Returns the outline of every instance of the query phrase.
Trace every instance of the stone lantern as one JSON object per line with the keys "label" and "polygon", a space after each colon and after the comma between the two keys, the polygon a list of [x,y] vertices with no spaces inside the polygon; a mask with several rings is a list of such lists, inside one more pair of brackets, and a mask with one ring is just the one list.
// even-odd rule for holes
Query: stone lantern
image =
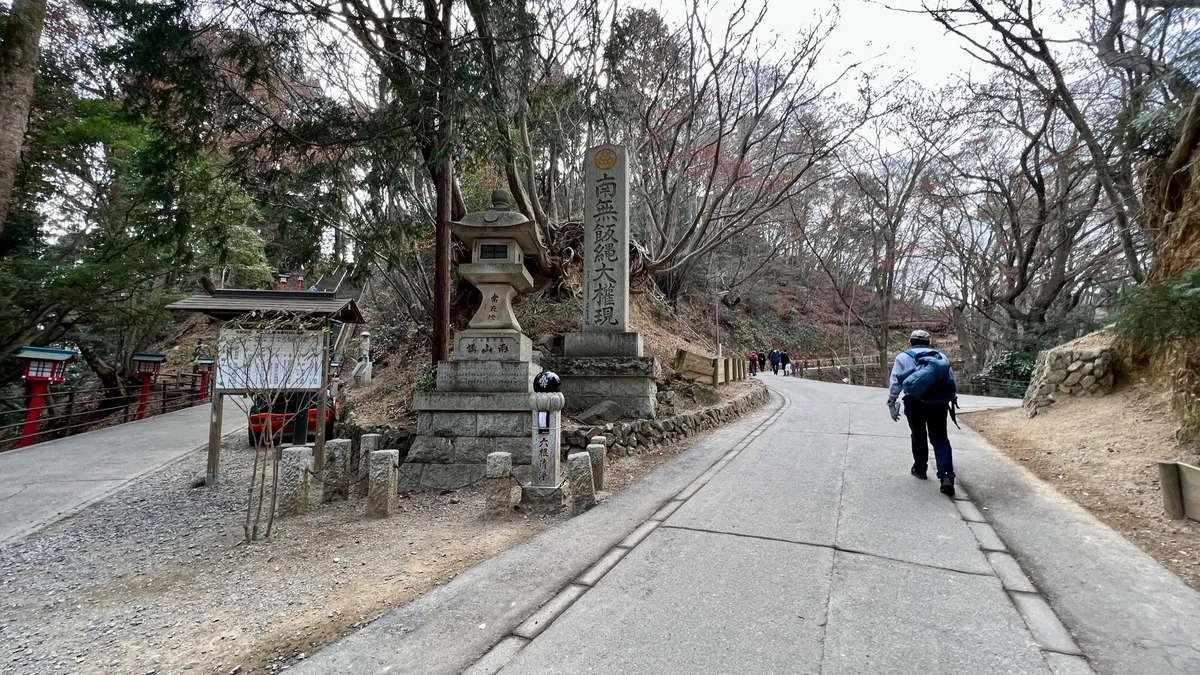
{"label": "stone lantern", "polygon": [[495,190],[492,196],[492,202],[484,212],[472,213],[450,224],[452,233],[472,250],[471,263],[459,265],[460,275],[477,287],[482,294],[482,302],[470,321],[468,330],[460,332],[455,341],[455,360],[509,360],[530,361],[532,342],[520,332],[521,328],[512,310],[512,299],[519,293],[533,289],[533,279],[524,266],[524,255],[540,250],[534,223],[521,213],[510,210],[509,195],[505,190]]}
{"label": "stone lantern", "polygon": [[22,377],[28,384],[30,391],[30,400],[25,419],[16,447],[25,447],[32,444],[37,432],[38,421],[43,411],[50,384],[61,384],[65,379],[67,367],[77,359],[77,354],[72,350],[45,348],[27,346],[22,348],[16,357],[25,361]]}
{"label": "stone lantern", "polygon": [[436,391],[415,393],[412,405],[418,416],[417,436],[400,472],[401,491],[421,486],[440,489],[455,489],[482,479],[485,475],[487,456],[493,452],[509,452],[520,465],[513,472],[528,477],[531,427],[529,401],[534,376],[539,372],[529,337],[524,335],[511,307],[515,295],[533,288],[533,278],[523,263],[529,256],[543,268],[547,252],[532,221],[510,208],[511,198],[506,191],[496,190],[486,211],[471,213],[451,224],[451,232],[472,251],[471,262],[459,265],[459,274],[479,289],[483,299],[466,328],[454,337],[452,359],[437,363]]}
{"label": "stone lantern", "polygon": [[131,356],[136,372],[140,377],[142,382],[139,398],[136,419],[140,420],[145,417],[151,384],[158,375],[162,364],[166,358],[166,354],[152,353],[136,353]]}

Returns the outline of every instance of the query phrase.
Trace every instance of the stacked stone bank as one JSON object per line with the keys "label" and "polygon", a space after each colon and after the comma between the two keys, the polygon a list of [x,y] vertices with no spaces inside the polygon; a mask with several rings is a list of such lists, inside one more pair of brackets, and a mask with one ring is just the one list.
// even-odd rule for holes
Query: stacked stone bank
{"label": "stacked stone bank", "polygon": [[656,445],[682,440],[701,432],[724,425],[765,404],[770,396],[765,387],[756,387],[754,390],[732,401],[695,411],[656,419],[614,422],[601,425],[564,430],[563,442],[568,454],[585,451],[589,439],[595,436],[605,436],[607,451],[610,456],[625,456],[641,453]]}
{"label": "stacked stone bank", "polygon": [[1116,360],[1114,356],[1112,336],[1103,331],[1039,353],[1034,373],[1024,398],[1023,406],[1029,417],[1033,417],[1063,398],[1071,396],[1099,396],[1111,393],[1114,383]]}

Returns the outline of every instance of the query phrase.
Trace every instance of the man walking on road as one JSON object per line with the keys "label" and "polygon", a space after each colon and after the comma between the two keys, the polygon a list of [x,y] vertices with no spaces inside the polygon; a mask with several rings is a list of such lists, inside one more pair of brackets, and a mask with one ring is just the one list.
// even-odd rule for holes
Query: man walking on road
{"label": "man walking on road", "polygon": [[752,377],[756,376],[757,372],[758,360],[758,354],[755,352],[751,352],[749,355],[749,362],[750,376]]}
{"label": "man walking on road", "polygon": [[947,419],[957,402],[955,377],[945,356],[930,347],[931,335],[923,330],[915,330],[910,337],[911,348],[897,355],[891,372],[888,405],[893,421],[899,421],[898,397],[903,392],[904,413],[911,431],[912,454],[914,461],[910,473],[920,479],[927,479],[928,445],[932,443],[937,464],[937,473],[942,493],[952,497],[955,493],[952,451],[947,432]]}

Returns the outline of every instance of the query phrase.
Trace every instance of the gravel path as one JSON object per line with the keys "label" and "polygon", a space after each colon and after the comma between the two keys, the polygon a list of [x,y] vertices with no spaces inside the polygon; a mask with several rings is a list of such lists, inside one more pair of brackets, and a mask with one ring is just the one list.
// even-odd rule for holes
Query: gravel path
{"label": "gravel path", "polygon": [[204,453],[196,452],[81,512],[0,550],[0,674],[86,673],[273,672],[391,608],[546,527],[552,521],[521,518],[500,524],[482,522],[483,494],[470,489],[447,495],[416,495],[400,500],[400,514],[386,520],[364,520],[362,500],[323,506],[307,516],[277,522],[272,541],[243,545],[242,518],[253,453],[244,445],[223,452],[225,483],[215,490],[190,487],[204,471]]}

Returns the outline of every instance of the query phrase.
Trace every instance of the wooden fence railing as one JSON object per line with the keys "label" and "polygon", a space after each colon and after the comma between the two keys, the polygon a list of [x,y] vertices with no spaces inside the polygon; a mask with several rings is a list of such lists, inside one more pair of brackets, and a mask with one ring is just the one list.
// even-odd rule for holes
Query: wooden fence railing
{"label": "wooden fence railing", "polygon": [[681,376],[699,382],[715,386],[729,382],[745,380],[748,374],[748,365],[741,358],[712,358],[692,353],[678,348],[675,361],[675,368]]}

